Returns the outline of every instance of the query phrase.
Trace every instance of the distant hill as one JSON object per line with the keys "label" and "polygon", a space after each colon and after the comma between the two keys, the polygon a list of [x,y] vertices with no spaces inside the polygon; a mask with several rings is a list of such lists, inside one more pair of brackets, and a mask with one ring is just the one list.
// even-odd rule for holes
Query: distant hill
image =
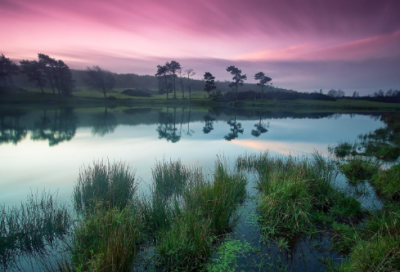
{"label": "distant hill", "polygon": [[[116,88],[148,88],[154,90],[155,92],[158,91],[158,81],[156,77],[152,75],[139,75],[131,73],[123,74],[114,73],[116,80]],[[78,90],[86,86],[85,81],[84,82],[86,76],[84,70],[77,70],[71,69],[72,74],[75,81],[76,89]],[[19,87],[27,88],[32,87],[36,87],[34,83],[28,81],[27,76],[21,74],[13,77],[15,84]],[[192,91],[202,92],[204,87],[204,81],[201,80],[191,79],[191,87]],[[218,90],[225,92],[231,91],[231,88],[228,86],[230,82],[228,81],[216,81],[216,85]],[[258,92],[260,88],[255,84],[245,83],[243,86],[239,87],[239,91],[247,91],[252,90]],[[265,90],[272,91],[280,91],[287,92],[293,91],[280,88],[276,88],[271,86]],[[177,79],[176,86],[177,90],[181,90],[179,79]],[[188,79],[184,79],[184,84],[186,87],[187,80]]]}

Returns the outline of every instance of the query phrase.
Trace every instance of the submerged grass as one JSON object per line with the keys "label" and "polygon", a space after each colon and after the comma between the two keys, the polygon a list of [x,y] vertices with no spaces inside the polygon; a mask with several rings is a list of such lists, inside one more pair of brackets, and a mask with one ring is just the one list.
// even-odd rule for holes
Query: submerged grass
{"label": "submerged grass", "polygon": [[51,245],[68,233],[73,223],[72,217],[65,204],[62,204],[57,201],[57,194],[52,194],[49,192],[43,191],[41,194],[37,193],[35,194],[31,193],[28,197],[27,202],[7,209],[2,207],[0,213],[0,254],[1,262],[0,267],[6,268],[13,265],[16,256],[23,254],[29,253],[33,254],[38,253],[45,253],[47,245]]}
{"label": "submerged grass", "polygon": [[143,227],[139,216],[131,209],[127,207],[121,210],[115,208],[110,210],[106,210],[98,209],[82,222],[76,229],[72,253],[72,265],[76,271],[129,271],[133,266],[136,255],[138,251],[138,246],[143,240]]}
{"label": "submerged grass", "polygon": [[392,166],[389,170],[382,170],[375,174],[370,181],[380,196],[387,200],[391,201],[395,201],[400,202],[400,164]]}
{"label": "submerged grass", "polygon": [[349,221],[349,217],[357,217],[361,215],[361,211],[360,204],[354,199],[346,196],[342,193],[336,190],[333,185],[338,174],[334,162],[324,158],[319,154],[315,154],[311,157],[296,157],[292,156],[282,157],[271,157],[268,152],[257,155],[248,155],[242,156],[237,159],[237,167],[240,169],[246,169],[256,171],[259,175],[257,186],[260,191],[258,206],[262,221],[267,234],[288,234],[292,235],[296,233],[306,232],[314,229],[317,223],[327,223],[337,220]]}
{"label": "submerged grass", "polygon": [[355,157],[350,157],[346,159],[344,163],[340,165],[340,169],[348,179],[350,183],[356,183],[362,181],[369,180],[374,174],[378,172],[380,165],[379,161],[378,161],[373,158],[360,156],[353,156]]}
{"label": "submerged grass", "polygon": [[75,206],[78,211],[84,211],[89,212],[93,209],[95,205],[102,205],[105,209],[116,207],[122,210],[125,207],[132,201],[133,197],[136,192],[138,187],[138,183],[135,179],[135,174],[126,163],[118,162],[110,163],[109,161],[105,162],[103,160],[99,161],[94,161],[93,164],[82,168],[79,174],[78,180],[74,188],[73,199],[74,197]]}

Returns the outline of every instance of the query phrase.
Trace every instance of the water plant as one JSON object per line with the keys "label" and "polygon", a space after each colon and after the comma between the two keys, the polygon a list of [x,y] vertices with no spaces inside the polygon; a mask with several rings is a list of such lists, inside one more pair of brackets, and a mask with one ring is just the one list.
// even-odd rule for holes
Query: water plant
{"label": "water plant", "polygon": [[66,205],[57,201],[57,193],[53,194],[49,192],[44,191],[41,193],[31,193],[28,197],[26,202],[22,203],[18,206],[13,206],[7,209],[3,206],[0,211],[0,248],[1,266],[5,268],[13,264],[18,255],[39,253],[44,254],[48,248],[52,246],[69,232],[73,224],[72,216]]}
{"label": "water plant", "polygon": [[340,165],[340,169],[351,183],[355,183],[369,179],[376,173],[377,173],[380,167],[380,163],[373,158],[358,156],[346,158],[345,162]]}
{"label": "water plant", "polygon": [[101,205],[105,208],[110,208],[117,207],[122,210],[132,201],[133,197],[136,192],[139,184],[135,178],[135,173],[125,162],[117,162],[111,163],[108,161],[99,160],[101,161],[94,161],[90,166],[84,166],[81,168],[77,182],[74,187],[73,197],[76,209],[79,211],[92,211],[95,205]]}
{"label": "water plant", "polygon": [[142,222],[139,215],[134,212],[131,208],[127,207],[121,210],[116,208],[107,210],[101,209],[97,209],[76,227],[72,251],[71,266],[78,271],[129,271],[133,266],[136,255],[138,251],[138,246],[144,239]]}
{"label": "water plant", "polygon": [[400,164],[397,164],[386,170],[382,170],[375,174],[371,179],[371,183],[377,191],[379,195],[386,199],[390,201],[400,201]]}

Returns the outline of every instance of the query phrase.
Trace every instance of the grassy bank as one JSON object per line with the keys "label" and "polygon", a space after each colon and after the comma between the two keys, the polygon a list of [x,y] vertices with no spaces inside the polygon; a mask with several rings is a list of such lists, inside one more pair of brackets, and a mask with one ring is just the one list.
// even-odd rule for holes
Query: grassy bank
{"label": "grassy bank", "polygon": [[194,92],[191,99],[186,98],[168,99],[166,95],[157,94],[150,97],[134,97],[123,94],[122,89],[118,89],[109,94],[109,98],[105,99],[101,93],[87,90],[75,92],[69,97],[54,95],[48,91],[42,94],[32,89],[27,92],[21,92],[1,94],[0,99],[0,103],[10,105],[55,105],[73,107],[120,106],[149,106],[153,107],[162,106],[185,106],[190,105],[200,107],[217,107],[236,108],[260,110],[281,110],[285,111],[289,110],[308,111],[344,111],[348,112],[357,111],[392,111],[400,109],[400,104],[385,103],[357,100],[339,99],[335,101],[306,100],[302,99],[292,100],[245,100],[225,102],[216,102],[207,98],[207,96],[201,92]]}

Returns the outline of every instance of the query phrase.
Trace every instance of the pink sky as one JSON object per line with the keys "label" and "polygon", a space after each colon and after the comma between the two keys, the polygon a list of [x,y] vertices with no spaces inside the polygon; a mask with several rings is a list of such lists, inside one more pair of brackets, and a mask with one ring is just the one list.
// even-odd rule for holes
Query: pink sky
{"label": "pink sky", "polygon": [[275,84],[281,87],[304,90],[339,88],[350,91],[356,89],[371,92],[377,89],[400,88],[400,0],[246,0],[173,1],[83,0],[0,0],[0,52],[15,60],[35,58],[39,52],[64,60],[71,68],[84,68],[89,65],[99,65],[104,68],[123,73],[154,74],[157,65],[173,59],[180,62],[184,68],[194,68],[199,78],[208,70],[221,80],[230,79],[225,67],[235,65],[247,74],[250,82],[256,72],[263,71],[270,76]]}

